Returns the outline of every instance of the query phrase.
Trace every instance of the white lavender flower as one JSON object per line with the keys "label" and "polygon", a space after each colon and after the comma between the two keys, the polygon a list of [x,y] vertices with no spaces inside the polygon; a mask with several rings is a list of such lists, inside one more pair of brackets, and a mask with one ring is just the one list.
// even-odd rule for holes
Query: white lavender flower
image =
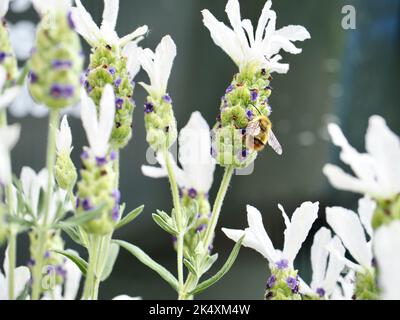
{"label": "white lavender flower", "polygon": [[141,297],[133,297],[126,295],[119,295],[115,297],[111,300],[141,300]]}
{"label": "white lavender flower", "polygon": [[81,89],[81,119],[89,142],[90,150],[96,158],[104,158],[109,150],[109,141],[114,122],[115,108],[114,109],[115,101],[115,97],[113,89],[110,85],[106,85],[101,98],[99,113],[97,111],[96,106],[92,99],[88,97],[85,90]]}
{"label": "white lavender flower", "polygon": [[254,28],[250,20],[241,18],[239,0],[229,0],[226,6],[226,11],[231,25],[233,29],[228,28],[224,23],[219,21],[207,10],[202,11],[204,24],[209,30],[213,40],[221,49],[225,51],[241,70],[251,64],[257,66],[257,69],[265,68],[271,72],[286,73],[289,69],[289,64],[283,64],[279,62],[282,58],[279,54],[280,49],[293,54],[299,54],[302,50],[296,47],[292,42],[299,41],[303,41],[311,37],[308,31],[302,26],[290,25],[276,31],[276,15],[275,11],[271,10],[272,1],[267,1],[264,6],[254,34]]}
{"label": "white lavender flower", "polygon": [[388,128],[384,119],[379,116],[372,116],[369,120],[369,126],[365,137],[366,153],[359,153],[350,145],[339,127],[335,124],[329,124],[328,129],[334,144],[338,146],[342,149],[340,157],[345,164],[349,165],[355,174],[355,177],[346,173],[339,167],[329,164],[324,167],[323,171],[335,188],[342,190],[354,192],[369,195],[379,200],[382,199],[390,200],[400,193],[400,138]]}
{"label": "white lavender flower", "polygon": [[131,41],[139,42],[148,31],[148,29],[146,25],[140,27],[131,33],[121,38],[118,35],[115,30],[118,15],[119,5],[119,0],[104,0],[104,8],[101,25],[99,28],[96,24],[89,13],[85,9],[80,0],[75,0],[76,5],[77,7],[72,8],[71,17],[74,23],[76,31],[93,47],[96,47],[100,42],[104,41],[110,45],[116,45],[122,48]]}
{"label": "white lavender flower", "polygon": [[169,94],[167,94],[167,85],[168,81],[176,54],[176,45],[170,36],[165,36],[158,45],[154,53],[151,49],[143,49],[139,51],[138,59],[150,78],[150,84],[139,83],[146,89],[149,95],[144,107],[145,117],[145,125],[147,133],[146,139],[153,150],[157,152],[172,146],[176,139],[177,135],[177,126],[172,107],[172,100]]}
{"label": "white lavender flower", "polygon": [[70,154],[72,150],[72,137],[71,130],[68,123],[67,116],[64,116],[61,122],[60,129],[57,129],[56,136],[56,143],[57,155],[55,167],[55,177],[58,184],[62,189],[67,190],[72,190],[76,182],[77,178],[77,174],[75,166],[71,159]]}
{"label": "white lavender flower", "polygon": [[[14,288],[15,296],[17,297],[21,295],[24,289],[30,278],[30,272],[28,267],[21,266],[14,269]],[[4,275],[0,269],[0,300],[9,300],[9,259],[9,248],[7,247],[3,264]]]}
{"label": "white lavender flower", "polygon": [[400,221],[394,221],[389,225],[383,226],[376,232],[374,240],[374,253],[375,253],[379,270],[378,281],[381,291],[380,299],[387,300],[400,300],[400,272],[399,274],[400,266]]}
{"label": "white lavender flower", "polygon": [[[312,278],[311,284],[309,288],[304,282],[301,286],[301,290],[303,294],[313,297],[316,296],[320,298],[330,298],[335,290],[341,274],[345,265],[342,259],[338,259],[336,255],[338,254],[342,257],[344,257],[345,249],[337,236],[332,237],[331,231],[324,227],[323,227],[315,234],[313,244],[311,248],[311,256]],[[336,254],[330,254],[328,247],[334,248]]]}
{"label": "white lavender flower", "polygon": [[[182,189],[191,190],[191,193],[197,193],[199,192],[207,194],[212,186],[213,178],[215,167],[215,161],[210,154],[211,143],[210,138],[210,129],[207,123],[202,116],[200,112],[197,111],[192,114],[188,123],[180,132],[179,137],[179,161],[182,165],[182,169],[178,167],[172,155],[170,155],[178,185]],[[157,153],[157,160],[162,167],[142,166],[142,171],[144,175],[154,178],[162,178],[168,176],[165,166],[165,162],[161,153]]]}
{"label": "white lavender flower", "polygon": [[17,142],[19,138],[20,132],[20,126],[17,124],[15,124],[10,126],[0,127],[0,184],[7,184],[11,182],[12,178],[10,152]]}
{"label": "white lavender flower", "polygon": [[140,82],[140,83],[153,98],[157,99],[167,94],[167,86],[175,57],[177,53],[175,44],[171,37],[167,34],[161,41],[154,52],[148,48],[140,50],[138,58],[142,67],[148,74],[150,81],[150,85]]}
{"label": "white lavender flower", "polygon": [[255,208],[249,205],[247,207],[247,216],[249,227],[244,230],[237,230],[222,228],[227,237],[236,242],[245,235],[242,245],[256,250],[268,260],[271,271],[271,275],[268,280],[267,287],[266,299],[300,299],[299,292],[301,292],[301,281],[294,267],[294,261],[303,243],[306,239],[314,222],[318,216],[319,203],[304,202],[301,206],[296,209],[291,220],[286,214],[282,206],[279,205],[286,227],[284,234],[284,246],[283,251],[275,249],[269,236],[264,228],[261,213]]}
{"label": "white lavender flower", "polygon": [[[359,200],[358,214],[350,210],[340,207],[330,207],[326,209],[326,218],[328,223],[341,240],[346,248],[354,259],[356,263],[344,257],[334,249],[330,247],[330,250],[336,257],[344,262],[346,266],[356,272],[356,282],[355,295],[357,299],[377,299],[377,290],[375,276],[375,269],[372,248],[372,242],[374,238],[372,227],[372,217],[376,207],[376,203],[368,197]],[[370,240],[367,240],[366,233],[368,234]]]}

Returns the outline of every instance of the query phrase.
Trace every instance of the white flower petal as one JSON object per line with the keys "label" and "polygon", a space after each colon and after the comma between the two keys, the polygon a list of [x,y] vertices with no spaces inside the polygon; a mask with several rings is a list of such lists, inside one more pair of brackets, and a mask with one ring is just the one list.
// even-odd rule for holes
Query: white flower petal
{"label": "white flower petal", "polygon": [[364,268],[370,268],[372,261],[372,253],[367,243],[364,230],[357,214],[350,210],[339,207],[326,208],[326,217],[328,223],[340,238],[345,246],[356,261]]}
{"label": "white flower petal", "polygon": [[139,27],[135,30],[129,34],[121,38],[119,42],[121,46],[124,46],[129,42],[133,40],[137,43],[143,39],[145,34],[148,32],[148,26],[146,25]]}
{"label": "white flower petal", "polygon": [[77,7],[75,8],[71,8],[71,17],[75,25],[75,29],[90,45],[95,46],[101,38],[101,33],[100,29],[93,20],[90,14],[86,10],[82,4],[80,0],[75,0]]}
{"label": "white flower petal", "polygon": [[328,253],[327,246],[331,240],[331,232],[327,228],[323,227],[315,234],[313,244],[311,248],[311,258],[312,276],[311,287],[315,290],[319,288],[322,288],[325,277],[326,271],[329,252]]}
{"label": "white flower petal", "polygon": [[266,231],[263,223],[262,216],[259,210],[252,206],[248,205],[246,206],[247,212],[247,218],[249,226],[251,232],[257,240],[257,241],[262,247],[264,257],[272,264],[277,261],[277,255],[274,247],[271,240]]}
{"label": "white flower petal", "polygon": [[216,45],[220,47],[239,67],[241,62],[244,59],[240,44],[237,40],[235,33],[223,23],[219,21],[207,10],[202,10],[203,20],[203,24],[209,29],[211,37]]}
{"label": "white flower petal", "polygon": [[[75,300],[79,289],[81,277],[82,277],[82,274],[80,270],[76,265],[76,264],[71,261],[68,258],[65,263],[65,268],[67,272],[64,287],[64,300]],[[67,250],[68,252],[77,254],[75,251],[71,250]]]}
{"label": "white flower petal", "polygon": [[14,100],[18,95],[21,90],[21,88],[17,86],[15,86],[5,90],[0,96],[0,110],[9,106]]}
{"label": "white flower petal", "polygon": [[14,285],[15,295],[17,298],[23,291],[30,278],[30,273],[29,268],[28,268],[24,266],[20,266],[22,267],[17,267],[14,272],[15,274],[15,281]]}
{"label": "white flower petal", "polygon": [[311,36],[307,29],[302,26],[296,25],[290,25],[282,28],[276,31],[276,35],[277,34],[284,37],[290,41],[304,41],[311,38]]}
{"label": "white flower petal", "polygon": [[[338,256],[339,255],[344,258],[345,253],[345,249],[342,244],[339,238],[336,236],[330,241],[330,247],[334,250],[335,254],[330,254],[328,267],[326,271],[326,275],[324,280],[323,287],[325,291],[328,296],[332,293],[340,277],[340,275],[343,270],[345,266],[343,260],[339,259]],[[327,250],[327,248],[324,249]]]}
{"label": "white flower petal", "polygon": [[372,195],[377,194],[378,190],[377,189],[378,186],[368,184],[361,180],[354,177],[349,174],[345,173],[342,169],[336,166],[331,164],[324,165],[323,172],[325,176],[326,176],[333,187],[340,190],[349,191],[364,194],[368,193]]}
{"label": "white flower petal", "polygon": [[127,68],[129,76],[129,80],[133,80],[133,79],[137,74],[140,70],[141,65],[139,60],[138,57],[141,51],[141,48],[137,46],[137,42],[133,41],[130,41],[124,46],[123,51],[123,55],[127,57]]}
{"label": "white flower petal", "polygon": [[187,180],[191,187],[201,192],[207,193],[210,189],[212,185],[215,167],[215,161],[210,154],[211,143],[210,136],[210,129],[207,123],[198,111],[192,113],[190,119],[185,127],[179,132],[179,161],[184,171]]}
{"label": "white flower petal", "polygon": [[119,8],[119,0],[104,0],[104,9],[102,17],[102,23],[101,28],[106,27],[112,29],[110,30],[114,30],[116,26]]}
{"label": "white flower petal", "polygon": [[276,16],[275,12],[271,10],[272,5],[272,1],[268,0],[265,4],[259,19],[256,31],[256,40],[257,42],[261,42],[263,38],[265,33],[265,29],[268,21],[271,17]]}
{"label": "white flower petal", "polygon": [[373,236],[372,222],[372,218],[377,206],[375,201],[368,197],[363,198],[359,200],[358,212],[362,223],[369,236],[372,238]]}
{"label": "white flower petal", "polygon": [[71,152],[72,146],[72,136],[70,126],[69,127],[67,116],[65,115],[62,119],[60,127],[60,129],[57,129],[56,140],[56,146],[58,153],[64,153],[68,154]]}
{"label": "white flower petal", "polygon": [[400,168],[399,164],[400,158],[400,138],[396,135],[388,128],[384,119],[379,116],[372,116],[369,121],[369,126],[366,135],[366,149],[376,162],[375,164],[376,176],[383,193],[387,194],[388,197],[397,195],[400,191]]}
{"label": "white flower petal", "polygon": [[382,291],[381,299],[386,300],[400,300],[400,256],[400,221],[395,221],[389,225],[381,227],[375,234],[374,249],[379,269],[379,277],[378,281]]}
{"label": "white flower petal", "polygon": [[88,141],[91,148],[96,149],[99,137],[99,129],[97,113],[96,107],[94,103],[90,97],[89,97],[84,89],[81,89],[81,118],[83,126],[85,130]]}
{"label": "white flower petal", "polygon": [[314,222],[318,217],[319,203],[304,202],[301,206],[296,209],[292,216],[290,225],[284,232],[285,236],[285,240],[283,252],[284,256],[288,260],[290,264],[293,264],[294,260],[300,249],[303,243],[306,239],[311,228]]}
{"label": "white flower petal", "polygon": [[158,167],[141,165],[141,170],[143,174],[144,175],[148,177],[155,178],[163,178],[168,176],[166,169]]}

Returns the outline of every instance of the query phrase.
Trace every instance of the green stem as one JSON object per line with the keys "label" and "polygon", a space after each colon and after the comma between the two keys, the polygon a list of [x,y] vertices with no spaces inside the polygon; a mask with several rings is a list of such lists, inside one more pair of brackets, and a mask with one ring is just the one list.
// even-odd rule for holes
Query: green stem
{"label": "green stem", "polygon": [[46,164],[48,173],[47,190],[46,188],[44,203],[45,207],[44,214],[41,226],[38,227],[38,245],[35,257],[35,264],[33,272],[32,300],[37,300],[40,298],[42,277],[43,260],[45,252],[45,246],[46,234],[48,230],[48,218],[51,205],[52,195],[52,189],[54,181],[54,168],[56,156],[56,133],[59,123],[59,110],[55,109],[51,109],[50,111],[47,148],[47,157]]}
{"label": "green stem", "polygon": [[14,284],[15,278],[16,256],[16,246],[17,248],[16,240],[17,236],[15,231],[11,230],[8,241],[8,253],[9,257],[8,274],[8,278],[9,282],[8,285],[9,293],[8,291],[9,299],[10,300],[14,300],[15,298],[15,282]]}
{"label": "green stem", "polygon": [[[17,242],[16,244],[17,236],[17,231],[12,224],[10,227],[10,233],[8,239],[8,253],[9,257],[8,274],[8,290],[9,300],[15,300],[15,272],[16,262]],[[6,187],[6,197],[8,212],[11,215],[15,214],[13,208],[13,199],[12,182],[9,182]],[[0,127],[7,126],[7,113],[5,109],[0,112]]]}
{"label": "green stem", "polygon": [[[225,170],[223,178],[213,206],[212,215],[209,223],[207,227],[203,242],[204,244],[204,252],[208,252],[208,248],[212,243],[215,231],[219,218],[223,202],[225,197],[232,177],[235,169],[231,166],[225,168]],[[191,290],[196,286],[201,275],[197,277],[191,273],[190,274],[186,281],[184,286],[179,295],[179,300],[190,300],[194,297],[186,293]],[[205,256],[203,259],[207,258]]]}
{"label": "green stem", "polygon": [[100,245],[101,237],[97,235],[93,235],[89,237],[89,249],[88,247],[89,255],[89,264],[85,282],[83,297],[83,300],[88,300],[92,298],[93,294],[93,289],[95,281],[96,275],[95,276],[96,267],[98,260],[99,247]]}
{"label": "green stem", "polygon": [[170,183],[176,219],[178,231],[177,240],[177,261],[178,277],[180,292],[183,288],[184,284],[183,265],[184,230],[181,230],[184,228],[182,220],[182,213],[177,182],[176,181],[175,174],[172,167],[167,147],[165,147],[163,154]]}

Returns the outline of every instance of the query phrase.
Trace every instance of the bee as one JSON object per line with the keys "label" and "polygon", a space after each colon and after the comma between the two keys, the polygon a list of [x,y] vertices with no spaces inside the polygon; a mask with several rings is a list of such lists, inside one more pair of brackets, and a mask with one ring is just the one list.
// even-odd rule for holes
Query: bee
{"label": "bee", "polygon": [[275,136],[272,130],[272,124],[269,118],[263,114],[256,108],[260,115],[255,117],[254,119],[249,122],[245,130],[245,140],[247,148],[258,152],[263,150],[267,143],[278,155],[282,155],[283,151],[281,146],[279,142]]}

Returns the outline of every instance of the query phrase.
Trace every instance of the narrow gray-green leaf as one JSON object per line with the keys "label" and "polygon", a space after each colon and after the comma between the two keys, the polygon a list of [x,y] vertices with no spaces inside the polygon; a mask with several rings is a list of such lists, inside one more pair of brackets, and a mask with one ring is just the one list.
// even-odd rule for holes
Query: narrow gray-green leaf
{"label": "narrow gray-green leaf", "polygon": [[152,217],[153,219],[156,223],[159,226],[164,230],[172,235],[176,235],[175,236],[179,233],[177,231],[170,226],[168,222],[163,219],[160,215],[156,214],[152,214]]}
{"label": "narrow gray-green leaf", "polygon": [[76,215],[62,222],[63,225],[72,226],[77,226],[82,224],[88,221],[98,218],[102,213],[103,207],[104,209],[104,204],[103,204],[92,210]]}
{"label": "narrow gray-green leaf", "polygon": [[86,276],[88,265],[88,263],[83,259],[77,255],[67,251],[59,250],[53,250],[53,251],[62,255],[66,257],[74,263],[76,264],[76,265],[80,270],[84,276]]}
{"label": "narrow gray-green leaf", "polygon": [[244,238],[244,235],[236,244],[227,260],[220,270],[212,277],[197,285],[196,288],[189,293],[191,295],[195,295],[202,292],[217,282],[230,270],[236,259],[240,250],[242,242]]}
{"label": "narrow gray-green leaf", "polygon": [[119,240],[113,240],[113,243],[117,244],[125,249],[133,255],[140,261],[158,274],[169,284],[170,284],[173,289],[177,291],[179,286],[178,281],[166,268],[159,264],[155,261],[142,250],[138,247],[125,241]]}
{"label": "narrow gray-green leaf", "polygon": [[115,243],[112,243],[110,246],[109,252],[103,272],[101,277],[101,281],[105,281],[110,275],[113,269],[115,263],[118,256],[119,250],[119,245]]}
{"label": "narrow gray-green leaf", "polygon": [[62,230],[76,243],[80,245],[83,245],[80,235],[76,227],[72,227],[67,225],[64,225],[62,222],[58,225],[60,225]]}
{"label": "narrow gray-green leaf", "polygon": [[116,230],[128,224],[132,221],[139,216],[139,214],[143,211],[144,207],[144,205],[141,206],[135,209],[130,212],[119,221],[115,228],[115,230]]}
{"label": "narrow gray-green leaf", "polygon": [[188,270],[193,274],[197,276],[197,274],[198,274],[196,269],[190,261],[186,259],[184,259],[184,263]]}

